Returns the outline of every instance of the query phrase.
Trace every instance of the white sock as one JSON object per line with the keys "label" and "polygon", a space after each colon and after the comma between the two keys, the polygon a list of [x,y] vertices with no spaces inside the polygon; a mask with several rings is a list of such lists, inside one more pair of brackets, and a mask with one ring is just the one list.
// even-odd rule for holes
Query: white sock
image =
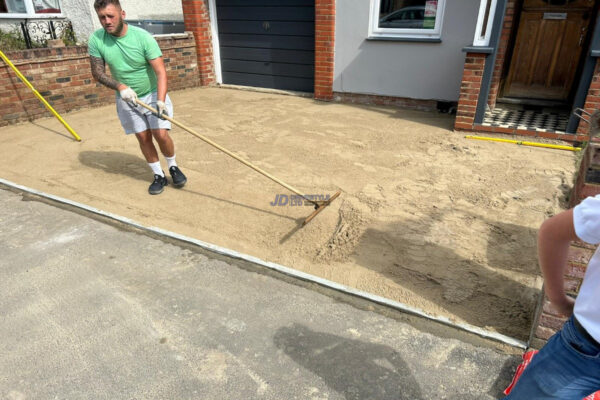
{"label": "white sock", "polygon": [[148,163],[148,164],[152,170],[155,175],[164,176],[160,163],[160,161],[159,161],[152,163]]}
{"label": "white sock", "polygon": [[166,157],[165,155],[165,159],[166,159],[168,164],[168,168],[170,168],[177,165],[175,158],[176,158],[175,154],[171,157]]}

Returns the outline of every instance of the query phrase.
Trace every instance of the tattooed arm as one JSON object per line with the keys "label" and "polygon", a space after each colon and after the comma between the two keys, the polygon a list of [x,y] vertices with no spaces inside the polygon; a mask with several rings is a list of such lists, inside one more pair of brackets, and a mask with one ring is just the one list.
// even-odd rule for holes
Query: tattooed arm
{"label": "tattooed arm", "polygon": [[108,75],[106,73],[104,60],[101,58],[90,56],[90,60],[92,76],[99,82],[104,85],[112,89],[117,90],[124,90],[127,86],[117,81]]}

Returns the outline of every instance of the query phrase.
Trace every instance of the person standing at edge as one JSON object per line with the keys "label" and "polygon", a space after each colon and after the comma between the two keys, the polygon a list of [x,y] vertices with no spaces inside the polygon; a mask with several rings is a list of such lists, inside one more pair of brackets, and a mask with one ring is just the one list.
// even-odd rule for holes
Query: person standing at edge
{"label": "person standing at edge", "polygon": [[569,318],[562,327],[533,358],[505,400],[581,400],[600,389],[600,248],[598,248],[590,260],[577,298],[574,300],[566,294],[564,287],[564,273],[566,269],[570,242],[578,238],[587,243],[594,244],[600,243],[600,195],[586,199],[572,209],[564,211],[550,218],[543,223],[538,234],[538,245],[539,261],[544,277],[545,292],[556,311]]}
{"label": "person standing at edge", "polygon": [[[103,28],[96,31],[91,35],[88,44],[92,74],[97,81],[116,91],[116,103],[118,116],[126,134],[135,134],[143,154],[154,174],[154,180],[149,187],[149,193],[154,195],[162,192],[168,181],[161,167],[157,150],[153,142],[154,137],[167,161],[169,170],[175,187],[183,187],[188,180],[178,167],[175,158],[175,150],[173,141],[168,132],[171,128],[171,123],[163,118],[163,115],[173,116],[173,106],[167,92],[167,75],[160,49],[155,39],[145,30],[124,23],[125,12],[121,7],[119,0],[95,0],[94,7]],[[159,113],[154,114],[135,103],[138,96],[141,101],[154,107]],[[106,75],[105,63],[109,65],[111,76]]]}

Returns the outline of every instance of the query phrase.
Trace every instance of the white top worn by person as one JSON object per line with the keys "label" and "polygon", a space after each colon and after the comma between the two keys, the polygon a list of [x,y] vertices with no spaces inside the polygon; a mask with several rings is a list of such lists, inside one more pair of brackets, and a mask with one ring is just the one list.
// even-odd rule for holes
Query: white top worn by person
{"label": "white top worn by person", "polygon": [[559,332],[552,336],[527,367],[505,400],[547,400],[551,399],[570,400],[580,400],[600,389],[600,249],[596,251],[590,260],[578,295],[575,300],[566,294],[564,287],[564,277],[568,263],[568,255],[571,243],[578,238],[585,242],[592,244],[600,244],[600,195],[587,198],[574,208],[558,214],[543,222],[538,235],[538,252],[540,265],[544,276],[545,290],[553,308],[560,314],[569,317]]}

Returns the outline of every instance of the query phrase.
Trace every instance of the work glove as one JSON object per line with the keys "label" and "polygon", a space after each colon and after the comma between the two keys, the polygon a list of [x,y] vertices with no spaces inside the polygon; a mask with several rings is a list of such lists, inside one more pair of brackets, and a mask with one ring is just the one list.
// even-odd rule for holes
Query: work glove
{"label": "work glove", "polygon": [[119,92],[122,99],[127,102],[131,103],[135,105],[135,101],[138,99],[137,95],[134,90],[129,87],[127,87]]}
{"label": "work glove", "polygon": [[164,119],[164,116],[168,116],[168,114],[165,103],[163,101],[157,100],[156,104],[157,108],[157,116],[162,119]]}

